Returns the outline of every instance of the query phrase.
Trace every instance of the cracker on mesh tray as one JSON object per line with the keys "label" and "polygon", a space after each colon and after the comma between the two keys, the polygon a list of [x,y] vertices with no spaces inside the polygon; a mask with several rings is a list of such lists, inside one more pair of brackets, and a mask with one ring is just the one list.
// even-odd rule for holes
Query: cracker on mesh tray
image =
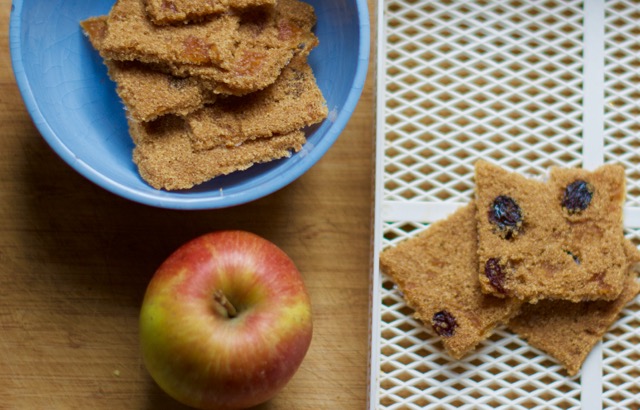
{"label": "cracker on mesh tray", "polygon": [[[479,277],[484,290],[497,296],[505,295],[532,302],[542,299],[561,299],[576,302],[599,299],[614,300],[621,292],[625,281],[626,263],[623,246],[622,207],[625,197],[625,171],[620,165],[605,165],[594,171],[579,169],[552,169],[548,182],[543,182],[528,178],[484,161],[477,161],[475,172],[479,249]],[[584,182],[584,209],[566,209],[565,192],[577,193],[569,185]],[[579,194],[575,201],[580,202]]]}
{"label": "cracker on mesh tray", "polygon": [[521,314],[512,320],[508,325],[511,330],[525,339],[529,344],[542,350],[558,360],[566,369],[569,375],[576,375],[579,371],[588,354],[616,320],[624,307],[638,294],[640,287],[637,281],[636,265],[640,262],[640,252],[628,239],[625,243],[625,253],[627,260],[627,270],[624,287],[620,296],[612,301],[593,301],[576,303],[558,300],[554,301],[544,300],[537,303],[524,305]]}
{"label": "cracker on mesh tray", "polygon": [[489,336],[497,325],[505,323],[518,312],[521,302],[515,299],[499,298],[485,294],[481,290],[477,270],[477,244],[475,216],[475,204],[471,203],[462,207],[446,219],[434,223],[419,234],[383,251],[380,256],[381,268],[397,285],[409,307],[415,310],[415,317],[431,328],[441,337],[444,347],[451,356],[458,359],[472,351],[478,344]]}

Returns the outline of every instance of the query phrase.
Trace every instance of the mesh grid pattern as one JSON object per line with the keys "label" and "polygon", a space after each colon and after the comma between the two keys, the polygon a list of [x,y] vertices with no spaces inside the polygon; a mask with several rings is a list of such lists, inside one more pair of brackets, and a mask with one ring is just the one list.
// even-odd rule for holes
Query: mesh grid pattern
{"label": "mesh grid pattern", "polygon": [[[640,0],[569,0],[527,1],[381,0],[380,49],[385,53],[378,71],[379,100],[378,148],[382,153],[378,162],[376,225],[376,251],[388,247],[427,228],[428,224],[470,199],[473,192],[473,165],[478,158],[487,158],[512,170],[532,175],[542,175],[551,166],[585,166],[585,109],[585,64],[585,22],[588,10],[600,9],[605,26],[603,32],[604,106],[601,126],[604,131],[602,146],[594,148],[601,161],[622,163],[627,170],[628,198],[625,211],[640,211]],[[539,408],[586,409],[640,408],[640,297],[630,304],[601,343],[602,372],[597,374],[595,388],[602,388],[601,403],[587,403],[582,396],[586,388],[584,376],[568,377],[559,364],[508,331],[500,328],[471,355],[460,361],[451,360],[431,332],[415,319],[392,282],[378,270],[374,262],[373,355],[371,409],[418,409],[489,408],[522,409]],[[633,219],[625,234],[640,245],[640,218]],[[415,209],[438,210],[437,215]]]}
{"label": "mesh grid pattern", "polygon": [[606,5],[606,58],[605,95],[606,101],[605,110],[605,139],[606,159],[622,163],[627,167],[630,202],[636,206],[640,206],[640,141],[640,103],[640,0],[634,1],[612,1]]}
{"label": "mesh grid pattern", "polygon": [[386,89],[385,198],[393,200],[429,201],[459,201],[468,199],[472,191],[470,180],[475,160],[484,155],[520,171],[538,173],[551,165],[580,165],[582,98],[582,14],[581,1],[547,1],[544,6],[525,1],[494,2],[388,1]]}

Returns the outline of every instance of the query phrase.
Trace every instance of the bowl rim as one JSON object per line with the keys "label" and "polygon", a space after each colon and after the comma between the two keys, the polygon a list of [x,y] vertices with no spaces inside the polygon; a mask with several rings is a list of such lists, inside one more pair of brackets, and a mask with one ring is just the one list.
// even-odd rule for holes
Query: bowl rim
{"label": "bowl rim", "polygon": [[181,210],[199,210],[224,208],[244,204],[264,197],[281,189],[303,175],[325,154],[345,128],[354,111],[361,96],[367,76],[370,53],[370,26],[368,5],[367,0],[355,0],[358,16],[359,38],[358,59],[353,83],[342,108],[323,137],[305,157],[303,161],[297,163],[292,171],[284,176],[276,175],[264,183],[241,192],[214,197],[200,197],[176,196],[174,192],[159,190],[149,193],[139,191],[121,183],[99,172],[89,164],[78,158],[67,146],[48,123],[38,105],[32,88],[27,77],[25,67],[21,58],[23,52],[20,38],[22,31],[22,18],[23,0],[12,0],[9,28],[9,48],[14,76],[24,103],[37,129],[56,154],[80,174],[105,190],[129,200],[154,207]]}

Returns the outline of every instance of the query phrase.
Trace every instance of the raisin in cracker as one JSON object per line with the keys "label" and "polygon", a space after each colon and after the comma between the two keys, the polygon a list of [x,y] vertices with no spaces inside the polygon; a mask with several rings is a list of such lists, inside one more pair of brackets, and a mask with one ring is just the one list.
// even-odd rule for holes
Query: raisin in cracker
{"label": "raisin in cracker", "polygon": [[[625,180],[623,167],[615,165],[606,165],[592,172],[580,169],[553,169],[547,182],[534,180],[479,160],[476,164],[476,195],[479,247],[479,277],[484,291],[499,296],[509,296],[532,302],[542,299],[563,299],[575,302],[600,299],[613,300],[621,294],[625,278],[626,266],[623,246],[622,225],[622,206],[625,196]],[[569,186],[576,181],[589,182],[587,187]],[[582,194],[584,198],[564,198],[568,188],[570,195]]]}
{"label": "raisin in cracker", "polygon": [[433,223],[428,229],[414,237],[406,240],[394,247],[385,249],[380,256],[381,268],[397,285],[404,296],[407,305],[415,310],[415,317],[431,328],[442,338],[442,342],[448,353],[455,358],[461,358],[475,348],[479,343],[487,338],[498,324],[505,323],[519,311],[520,302],[514,299],[503,299],[484,294],[481,290],[477,272],[477,242],[474,203],[463,207],[446,219]]}
{"label": "raisin in cracker", "polygon": [[262,6],[273,6],[276,0],[146,0],[146,9],[151,20],[156,24],[168,24],[185,23],[194,20],[198,20],[211,15],[223,13],[235,9],[241,9]]}
{"label": "raisin in cracker", "polygon": [[638,294],[640,287],[637,281],[637,274],[634,267],[640,262],[640,253],[634,245],[626,240],[625,248],[628,265],[624,288],[620,296],[613,301],[595,301],[576,303],[565,301],[541,301],[536,304],[530,304],[522,307],[522,313],[511,321],[507,326],[514,332],[527,340],[529,344],[546,352],[560,362],[566,369],[569,375],[576,375],[579,371],[588,354],[596,344],[604,335],[618,317],[623,308]]}
{"label": "raisin in cracker", "polygon": [[624,168],[620,165],[605,165],[592,172],[580,169],[551,168],[549,183],[552,193],[552,201],[556,209],[560,209],[568,227],[566,236],[562,245],[564,249],[578,266],[592,264],[592,273],[587,279],[587,285],[606,299],[608,295],[618,295],[624,285],[628,256],[625,252],[625,242],[623,238],[623,207],[626,197],[626,180]]}
{"label": "raisin in cracker", "polygon": [[[211,103],[215,101],[216,95],[212,90],[214,86],[195,77],[180,78],[153,69],[147,65],[134,61],[122,61],[104,60],[109,76],[116,84],[116,91],[123,102],[131,119],[138,121],[150,121],[162,115],[171,114],[186,115],[203,107],[205,103]],[[81,26],[95,49],[100,51],[107,28],[107,16],[89,18],[81,22]]]}
{"label": "raisin in cracker", "polygon": [[102,45],[101,54],[106,60],[129,61],[134,60],[153,65],[158,69],[180,77],[194,76],[225,85],[228,93],[241,95],[261,89],[273,83],[295,54],[318,43],[311,30],[317,20],[312,6],[297,0],[279,0],[271,12],[261,8],[259,12],[235,13],[225,13],[202,22],[175,26],[156,26],[147,17],[143,0],[118,0],[109,13],[107,33]]}
{"label": "raisin in cracker", "polygon": [[174,190],[187,189],[218,176],[245,169],[255,164],[291,156],[291,152],[300,150],[305,142],[305,134],[301,131],[296,131],[289,134],[247,142],[236,147],[219,147],[207,150],[194,151],[183,120],[175,116],[165,116],[149,123],[130,122],[130,132],[136,146],[133,154],[133,158],[143,179],[156,189]]}
{"label": "raisin in cracker", "polygon": [[265,89],[242,97],[228,97],[218,99],[216,103],[208,105],[186,117],[194,149],[206,149],[222,145],[234,146],[249,139],[270,137],[276,134],[285,134],[319,122],[326,118],[328,112],[324,98],[317,85],[311,68],[303,56],[296,56],[284,70],[276,82]]}

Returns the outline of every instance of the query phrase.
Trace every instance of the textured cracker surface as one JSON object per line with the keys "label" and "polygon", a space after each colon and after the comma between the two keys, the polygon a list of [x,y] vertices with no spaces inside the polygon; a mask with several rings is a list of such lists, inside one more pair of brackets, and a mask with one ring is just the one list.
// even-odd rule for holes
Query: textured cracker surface
{"label": "textured cracker surface", "polygon": [[[116,84],[116,91],[126,107],[129,117],[137,121],[150,121],[162,115],[171,114],[186,115],[202,107],[207,103],[215,101],[216,95],[209,89],[213,88],[201,80],[193,77],[181,78],[157,71],[146,65],[135,61],[124,62],[111,60],[104,60],[110,77]],[[107,29],[106,16],[88,18],[80,23],[95,49],[99,51]]]}
{"label": "textured cracker surface", "polygon": [[313,8],[308,4],[295,0],[279,0],[275,8],[262,8],[260,12],[234,13],[225,13],[199,23],[185,24],[174,26],[159,26],[152,23],[147,17],[143,0],[118,0],[109,13],[107,34],[103,41],[101,53],[105,59],[124,61],[135,60],[153,65],[159,69],[180,77],[194,76],[224,84],[229,94],[243,94],[261,89],[274,82],[283,68],[298,51],[307,50],[318,42],[311,30],[315,24],[316,18]]}
{"label": "textured cracker surface", "polygon": [[110,76],[117,85],[116,91],[125,105],[131,118],[140,121],[150,121],[167,114],[187,115],[201,108],[207,103],[213,103],[218,96],[202,84],[202,81],[192,77],[180,78],[152,70],[140,63],[130,62],[106,61]]}
{"label": "textured cracker surface", "polygon": [[290,156],[292,151],[299,151],[306,140],[303,132],[298,131],[285,135],[248,142],[233,148],[221,147],[206,150],[194,151],[183,120],[175,116],[165,116],[149,123],[130,122],[130,132],[136,146],[133,154],[133,158],[143,179],[156,189],[176,190],[189,188],[218,176],[245,169],[259,163]]}
{"label": "textured cracker surface", "polygon": [[615,321],[626,304],[636,296],[640,289],[634,267],[640,260],[640,253],[632,243],[625,241],[625,248],[627,259],[628,269],[622,294],[615,301],[595,301],[576,303],[565,301],[541,301],[536,304],[529,304],[522,307],[522,313],[511,321],[508,326],[513,331],[526,340],[532,345],[548,353],[562,364],[570,375],[577,374],[588,354]]}
{"label": "textured cracker surface", "polygon": [[[479,261],[480,278],[484,291],[500,296],[484,274],[485,262],[490,258],[499,258],[506,272],[504,287],[506,295],[533,302],[549,298],[570,300],[575,302],[602,299],[613,300],[620,294],[625,280],[626,262],[623,246],[622,207],[625,197],[625,180],[624,169],[617,165],[605,165],[592,172],[580,169],[552,169],[548,183],[532,180],[484,161],[477,161],[475,174],[479,248]],[[488,220],[488,213],[493,200],[500,195],[508,195],[518,203],[523,213],[523,231],[512,239],[505,239],[496,233],[494,227]],[[589,207],[578,215],[570,215],[561,207],[561,199],[566,185],[577,179],[583,179],[595,186],[595,193]],[[580,263],[576,263],[572,255],[578,256]]]}
{"label": "textured cracker surface", "polygon": [[477,245],[475,215],[475,207],[473,203],[463,207],[446,219],[434,223],[421,233],[400,243],[394,247],[385,249],[380,256],[381,268],[397,285],[403,294],[408,306],[415,310],[415,317],[431,329],[432,316],[437,312],[445,310],[453,315],[458,325],[454,335],[450,337],[442,337],[442,343],[450,355],[455,358],[461,358],[472,350],[482,341],[487,338],[498,324],[505,323],[518,312],[520,304],[517,300],[503,299],[482,293],[477,272]]}
{"label": "textured cracker surface", "polygon": [[322,94],[316,83],[312,70],[303,56],[296,56],[284,70],[275,83],[263,90],[241,97],[219,98],[217,102],[193,113],[186,118],[193,144],[195,149],[206,149],[222,145],[234,146],[251,138],[263,138],[278,134],[285,134],[319,122],[326,118],[328,111]]}
{"label": "textured cracker surface", "polygon": [[146,9],[152,21],[156,24],[174,24],[179,22],[183,23],[210,15],[222,13],[234,9],[242,9],[250,7],[265,6],[273,6],[276,0],[146,0]]}
{"label": "textured cracker surface", "polygon": [[[318,42],[311,30],[316,21],[313,7],[296,0],[280,0],[277,6],[246,12],[233,11],[197,22],[175,26],[157,26],[149,20],[141,0],[119,0],[107,16],[90,18],[80,23],[92,44],[102,55],[128,112],[129,130],[135,144],[133,159],[142,178],[155,188],[168,190],[187,189],[221,175],[249,168],[255,164],[290,156],[292,152],[300,150],[306,139],[302,128],[322,120],[327,114],[324,100],[305,57]],[[220,134],[220,129],[239,131],[218,140],[222,145],[206,141],[198,147],[183,117],[219,99],[224,100],[225,116],[219,111],[212,114],[221,116],[216,121],[199,124],[199,131],[208,136]],[[245,98],[218,95],[223,94],[249,94]],[[226,78],[208,74],[222,73],[233,80],[225,82]],[[274,61],[282,67],[269,71]],[[232,7],[249,3],[236,2]],[[295,101],[296,111],[291,108]]]}

